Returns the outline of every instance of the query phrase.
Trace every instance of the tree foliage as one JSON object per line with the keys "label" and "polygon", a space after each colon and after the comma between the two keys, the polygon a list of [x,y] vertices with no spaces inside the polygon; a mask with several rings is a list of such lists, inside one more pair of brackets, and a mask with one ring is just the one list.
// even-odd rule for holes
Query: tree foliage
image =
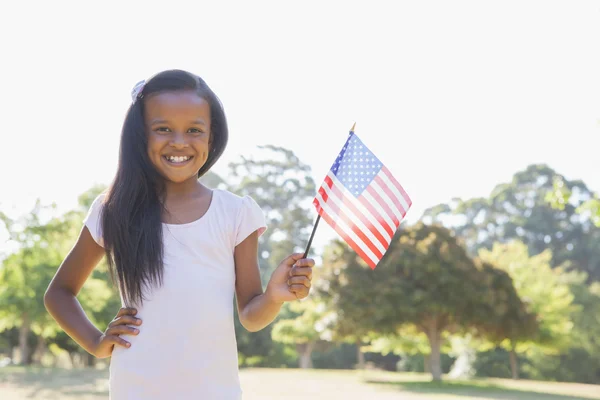
{"label": "tree foliage", "polygon": [[[573,269],[586,272],[590,280],[600,280],[600,229],[594,225],[592,219],[577,213],[577,209],[594,195],[582,181],[569,181],[546,165],[532,165],[515,174],[511,182],[498,184],[488,198],[478,198],[466,200],[456,199],[447,204],[440,204],[425,211],[423,221],[428,222],[439,222],[453,229],[465,243],[470,253],[475,256],[480,248],[491,249],[495,242],[505,243],[515,239],[520,240],[528,246],[531,255],[536,255],[549,248],[553,255],[551,262],[552,267],[562,266],[566,263]],[[560,209],[552,207],[548,200],[548,196],[553,193],[555,180],[560,180],[568,191],[573,194],[568,202]]]}
{"label": "tree foliage", "polygon": [[[440,353],[445,333],[464,331],[476,327],[498,331],[497,325],[515,313],[512,308],[522,308],[517,296],[506,296],[510,289],[510,280],[504,279],[504,285],[509,285],[501,291],[494,286],[502,272],[480,263],[475,263],[449,229],[439,226],[431,226],[419,223],[398,232],[386,254],[373,272],[346,246],[339,242],[333,243],[324,262],[328,269],[328,286],[325,291],[329,293],[331,307],[335,307],[338,317],[335,330],[338,336],[358,335],[362,336],[385,335],[389,338],[399,334],[409,326],[413,326],[427,337],[431,351],[431,371],[435,380],[441,379]],[[401,345],[419,347],[419,341],[407,343],[401,340]]]}

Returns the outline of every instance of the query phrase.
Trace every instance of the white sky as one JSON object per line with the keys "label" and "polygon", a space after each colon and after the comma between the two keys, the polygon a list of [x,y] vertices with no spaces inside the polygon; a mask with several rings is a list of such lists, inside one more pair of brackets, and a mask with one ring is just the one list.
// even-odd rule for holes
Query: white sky
{"label": "white sky", "polygon": [[[28,211],[37,197],[66,209],[74,206],[78,195],[96,183],[109,183],[115,171],[121,125],[134,83],[166,68],[185,68],[203,77],[224,103],[230,127],[230,145],[214,172],[223,173],[228,162],[264,143],[292,148],[311,168],[319,185],[356,121],[356,133],[395,175],[414,201],[407,218],[414,220],[428,207],[455,197],[487,196],[494,186],[532,163],[544,162],[570,179],[583,179],[592,189],[600,191],[600,1],[416,1],[368,1],[236,2],[221,1],[159,2],[104,1],[91,8],[86,2],[3,2],[0,7],[2,151],[0,159],[0,209],[13,216]],[[317,233],[317,243],[333,234],[324,222]],[[7,242],[0,232],[0,250]]]}

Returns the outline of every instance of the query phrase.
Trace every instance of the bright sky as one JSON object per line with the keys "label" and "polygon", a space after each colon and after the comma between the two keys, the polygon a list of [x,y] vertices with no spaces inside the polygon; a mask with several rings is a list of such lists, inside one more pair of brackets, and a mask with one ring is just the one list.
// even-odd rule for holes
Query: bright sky
{"label": "bright sky", "polygon": [[[495,185],[532,163],[544,162],[570,179],[583,179],[593,190],[600,190],[600,1],[367,1],[237,2],[222,1],[198,2],[101,2],[92,7],[85,2],[4,2],[0,7],[0,35],[3,39],[0,84],[2,91],[2,156],[0,160],[0,209],[14,216],[29,210],[37,198],[65,209],[75,206],[78,195],[97,183],[109,184],[115,171],[121,125],[134,83],[166,68],[187,69],[203,77],[224,103],[230,127],[230,145],[214,172],[224,173],[228,162],[264,143],[292,148],[311,168],[319,185],[356,121],[356,133],[395,175],[414,201],[408,219],[417,219],[425,208],[458,197],[487,196]],[[322,223],[316,241],[333,233]],[[0,250],[7,239],[0,234]]]}

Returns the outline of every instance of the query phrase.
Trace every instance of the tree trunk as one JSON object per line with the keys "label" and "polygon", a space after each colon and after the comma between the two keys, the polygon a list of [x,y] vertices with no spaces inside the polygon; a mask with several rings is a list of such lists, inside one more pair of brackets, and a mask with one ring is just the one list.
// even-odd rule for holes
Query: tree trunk
{"label": "tree trunk", "polygon": [[434,381],[441,381],[442,376],[441,365],[441,337],[440,332],[438,328],[438,321],[436,317],[433,317],[429,322],[427,326],[427,331],[426,333],[429,340],[431,349],[430,358],[430,365],[432,377]]}
{"label": "tree trunk", "polygon": [[89,353],[85,352],[87,353],[84,353],[84,362],[86,367],[95,367],[96,363],[96,358]]}
{"label": "tree trunk", "polygon": [[303,369],[309,369],[313,368],[312,358],[311,357],[314,346],[314,343],[310,342],[309,343],[297,344],[297,350],[300,356],[299,361],[299,367]]}
{"label": "tree trunk", "polygon": [[357,349],[357,368],[361,370],[364,370],[365,368],[365,359],[364,354],[361,349],[361,345],[362,345],[361,341],[357,341],[356,343]]}
{"label": "tree trunk", "polygon": [[430,354],[425,354],[424,357],[424,372],[427,373],[431,373],[431,358]]}
{"label": "tree trunk", "polygon": [[25,365],[29,364],[29,355],[28,338],[30,331],[30,321],[27,313],[23,313],[23,319],[21,327],[19,329],[19,339],[20,363],[21,365]]}
{"label": "tree trunk", "polygon": [[76,359],[77,355],[75,351],[70,351],[72,352],[68,352],[69,357],[71,362],[71,367],[74,368],[76,367]]}
{"label": "tree trunk", "polygon": [[512,341],[511,344],[511,349],[509,353],[511,371],[512,375],[512,379],[517,380],[519,379],[518,363],[517,356],[515,349],[515,345]]}
{"label": "tree trunk", "polygon": [[43,358],[47,350],[47,348],[46,343],[44,338],[38,335],[37,339],[37,343],[33,359],[36,364],[41,365],[42,361]]}

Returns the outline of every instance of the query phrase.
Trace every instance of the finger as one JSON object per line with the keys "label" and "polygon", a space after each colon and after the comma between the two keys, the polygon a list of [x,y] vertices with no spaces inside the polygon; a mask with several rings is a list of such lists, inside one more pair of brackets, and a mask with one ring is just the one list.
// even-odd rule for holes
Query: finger
{"label": "finger", "polygon": [[295,253],[290,255],[285,259],[280,263],[290,266],[291,266],[299,260],[303,258],[303,253]]}
{"label": "finger", "polygon": [[302,258],[296,262],[295,265],[297,267],[314,267],[315,263],[314,259],[306,258]]}
{"label": "finger", "polygon": [[309,288],[305,287],[307,286],[296,284],[290,286],[290,291],[296,294],[297,297],[302,298],[308,296],[309,290]]}
{"label": "finger", "polygon": [[125,325],[121,325],[113,327],[112,327],[108,329],[107,328],[106,335],[124,335],[122,334],[129,335],[136,335],[139,333],[139,329]]}
{"label": "finger", "polygon": [[137,314],[137,309],[129,307],[122,307],[117,314],[116,318],[124,315],[133,315]]}
{"label": "finger", "polygon": [[141,325],[142,321],[140,318],[132,317],[134,316],[125,315],[120,317],[119,317],[112,321],[109,325],[109,327],[111,327],[121,325]]}
{"label": "finger", "polygon": [[109,335],[111,336],[106,336],[106,340],[110,343],[115,344],[113,345],[118,345],[123,347],[128,348],[131,346],[130,342],[127,341],[118,336],[117,336]]}
{"label": "finger", "polygon": [[313,272],[311,267],[293,267],[290,271],[289,275],[291,276],[289,277],[296,276],[305,276],[309,278],[310,279],[312,279],[312,272]]}
{"label": "finger", "polygon": [[302,285],[308,288],[312,287],[311,286],[311,281],[305,276],[295,276],[297,277],[292,277],[288,279],[288,284],[289,286],[298,285]]}

